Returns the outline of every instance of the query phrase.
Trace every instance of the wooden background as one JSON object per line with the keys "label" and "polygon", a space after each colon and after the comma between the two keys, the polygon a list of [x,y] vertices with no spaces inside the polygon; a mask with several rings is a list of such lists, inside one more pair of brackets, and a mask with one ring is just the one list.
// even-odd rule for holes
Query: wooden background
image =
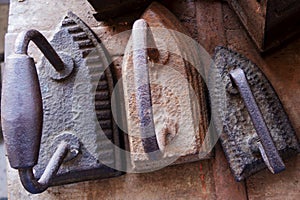
{"label": "wooden background", "polygon": [[[286,161],[287,170],[277,175],[273,175],[267,170],[262,171],[242,182],[238,183],[234,181],[221,148],[217,144],[214,159],[170,167],[152,173],[142,174],[127,174],[117,178],[85,182],[49,188],[45,193],[37,195],[31,195],[22,188],[16,170],[8,169],[8,190],[10,199],[105,199],[243,199],[300,199],[300,155]],[[213,54],[213,49],[218,45],[226,46],[246,56],[259,65],[271,82],[279,96],[299,137],[300,133],[300,97],[300,38],[294,40],[283,47],[263,57],[259,54],[251,40],[233,12],[225,2],[210,0],[203,1],[183,0],[168,1],[168,7],[181,21],[185,25],[192,35],[209,53]],[[110,26],[95,21],[92,15],[92,9],[86,0],[54,0],[50,1],[34,0],[26,0],[22,2],[12,0],[10,7],[8,34],[6,38],[6,57],[11,51],[14,42],[15,34],[23,30],[34,28],[44,32],[49,37],[69,9],[85,21],[95,31],[109,51],[115,62],[116,72],[120,72],[123,51],[118,48],[118,44],[126,42],[127,38],[122,38],[118,41],[110,40],[111,35],[131,28],[130,24],[118,24]],[[40,57],[39,52],[34,49],[31,53],[34,57]]]}

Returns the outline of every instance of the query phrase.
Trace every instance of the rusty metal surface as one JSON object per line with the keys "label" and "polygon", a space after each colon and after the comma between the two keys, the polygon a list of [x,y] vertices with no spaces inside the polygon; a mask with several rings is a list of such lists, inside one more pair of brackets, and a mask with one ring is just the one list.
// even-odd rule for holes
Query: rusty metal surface
{"label": "rusty metal surface", "polygon": [[277,47],[285,41],[299,34],[300,30],[300,2],[297,0],[286,0],[288,1],[274,0],[259,1],[253,0],[248,1],[236,0],[226,0],[233,9],[238,16],[252,38],[256,44],[260,51],[264,52],[274,47]]}
{"label": "rusty metal surface", "polygon": [[38,157],[41,138],[43,117],[41,90],[40,89],[36,67],[33,59],[27,55],[29,42],[33,41],[44,54],[51,64],[50,68],[53,68],[59,72],[63,72],[65,68],[65,65],[52,47],[42,34],[36,30],[28,30],[19,34],[16,40],[14,53],[8,57],[3,72],[3,93],[1,105],[3,105],[1,112],[4,135],[9,160],[12,167],[17,169],[22,168],[31,168],[37,164]]}
{"label": "rusty metal surface", "polygon": [[[169,164],[176,164],[196,161],[200,159],[205,159],[210,156],[209,151],[198,156],[207,132],[208,122],[205,92],[204,91],[205,85],[200,73],[194,66],[204,66],[208,60],[201,59],[194,43],[187,39],[191,39],[185,28],[180,23],[176,17],[166,8],[157,2],[155,2],[150,5],[141,18],[149,24],[154,40],[146,46],[151,49],[158,48],[159,56],[155,55],[156,61],[148,59],[149,65],[149,75],[153,116],[155,125],[154,127],[159,149],[162,155],[159,159],[151,159],[143,146],[140,129],[139,109],[136,102],[137,88],[134,83],[133,54],[133,35],[128,41],[122,65],[122,79],[124,94],[130,153],[130,160],[134,171],[141,172],[154,170]],[[145,37],[141,29],[139,35]],[[143,37],[140,37],[141,41],[146,42]],[[145,75],[145,71],[137,73]],[[140,47],[144,45],[140,43]]]}
{"label": "rusty metal surface", "polygon": [[45,170],[40,179],[37,180],[34,175],[32,168],[23,168],[19,169],[19,173],[20,179],[25,189],[31,193],[35,194],[40,193],[44,191],[48,188],[50,184],[52,179],[56,176],[57,172],[62,164],[64,159],[69,151],[70,147],[68,143],[64,141],[63,140],[60,144],[59,143],[55,152],[51,158]]}
{"label": "rusty metal surface", "polygon": [[33,29],[20,33],[16,41],[15,52],[17,54],[25,54],[27,55],[29,43],[30,41],[34,42],[37,47],[41,50],[43,54],[49,61],[56,70],[57,71],[62,71],[64,68],[64,64],[63,62],[56,52],[46,39],[39,31]]}
{"label": "rusty metal surface", "polygon": [[265,163],[269,169],[272,173],[278,173],[284,170],[285,166],[274,144],[267,126],[260,110],[255,100],[244,73],[242,69],[236,68],[235,70],[231,70],[229,74],[233,82],[232,84],[237,87],[246,107],[252,121],[254,127],[258,136],[258,138],[256,142],[259,148],[262,157]]}
{"label": "rusty metal surface", "polygon": [[38,66],[40,71],[39,78],[43,100],[44,118],[42,139],[39,158],[39,162],[35,167],[35,175],[37,178],[41,177],[50,157],[51,153],[55,151],[55,142],[57,137],[59,137],[67,131],[77,137],[81,144],[81,148],[77,156],[69,161],[63,163],[56,176],[51,180],[51,185],[63,184],[94,179],[113,177],[121,175],[122,173],[114,169],[117,165],[121,163],[119,153],[115,151],[114,145],[119,145],[118,131],[112,119],[111,110],[110,98],[113,87],[113,81],[108,67],[110,63],[109,57],[101,43],[85,23],[72,13],[68,13],[61,23],[59,28],[50,43],[60,56],[65,55],[67,59],[71,57],[73,61],[74,68],[67,78],[61,79],[51,76],[53,71],[49,71],[48,66],[50,64],[46,58],[42,59],[41,65]]}
{"label": "rusty metal surface", "polygon": [[34,62],[32,58],[24,54],[15,54],[7,58],[7,62],[2,75],[3,80],[2,85],[1,112],[1,120],[3,133],[8,157],[11,167],[16,168],[21,168],[32,167],[37,164],[39,149],[41,138],[43,117],[41,92],[40,90],[38,78]]}
{"label": "rusty metal surface", "polygon": [[257,142],[258,135],[251,120],[250,116],[244,102],[236,89],[232,87],[229,73],[234,69],[239,68],[243,70],[245,74],[254,97],[272,137],[275,145],[278,151],[282,157],[286,157],[291,156],[299,152],[299,143],[294,130],[290,123],[281,103],[272,87],[266,78],[256,65],[252,63],[247,59],[242,56],[223,47],[218,47],[216,50],[214,61],[222,77],[222,84],[225,84],[227,90],[225,102],[225,111],[220,110],[218,117],[223,120],[223,133],[220,138],[224,150],[232,171],[236,180],[240,181],[266,167],[262,157],[259,153],[259,147]]}
{"label": "rusty metal surface", "polygon": [[[66,68],[64,63],[43,35],[38,31],[33,29],[20,33],[16,40],[15,49],[14,53],[8,57],[3,74],[4,75],[2,105],[6,108],[1,111],[4,136],[6,146],[11,167],[18,169],[21,181],[25,189],[34,194],[44,192],[49,186],[51,181],[56,175],[60,167],[68,153],[72,148],[68,142],[63,140],[58,142],[57,148],[54,153],[41,177],[37,180],[34,175],[33,171],[33,167],[37,164],[41,139],[43,118],[42,101],[42,97],[35,64],[33,59],[27,55],[29,42],[33,41],[49,61],[57,73],[63,72]],[[22,80],[21,85],[17,85],[20,83],[18,79]],[[78,146],[77,151],[79,151],[79,146]]]}

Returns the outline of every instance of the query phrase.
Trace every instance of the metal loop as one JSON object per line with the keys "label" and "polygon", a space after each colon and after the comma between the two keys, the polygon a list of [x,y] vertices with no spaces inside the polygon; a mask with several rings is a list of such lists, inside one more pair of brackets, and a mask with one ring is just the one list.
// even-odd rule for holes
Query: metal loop
{"label": "metal loop", "polygon": [[47,40],[39,31],[32,29],[27,31],[21,32],[18,36],[16,40],[15,51],[16,54],[25,54],[27,55],[29,43],[31,41],[33,41],[36,45],[42,52],[44,55],[58,72],[64,70],[64,63],[50,44]]}

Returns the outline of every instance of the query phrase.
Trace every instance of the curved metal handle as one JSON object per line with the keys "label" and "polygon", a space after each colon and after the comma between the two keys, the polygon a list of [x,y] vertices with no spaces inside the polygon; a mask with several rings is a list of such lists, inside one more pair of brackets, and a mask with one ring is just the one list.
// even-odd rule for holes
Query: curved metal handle
{"label": "curved metal handle", "polygon": [[62,141],[58,146],[55,152],[52,156],[43,173],[40,179],[38,180],[35,178],[32,167],[26,168],[18,168],[20,179],[22,183],[22,184],[26,190],[34,194],[40,193],[46,190],[49,186],[51,180],[57,173],[67,154],[70,149],[70,145],[66,142]]}
{"label": "curved metal handle", "polygon": [[17,39],[15,53],[7,58],[5,66],[3,70],[3,75],[1,107],[1,118],[4,138],[6,146],[8,157],[11,167],[19,170],[21,180],[25,188],[32,193],[39,193],[48,188],[50,179],[56,174],[61,163],[66,154],[69,145],[59,145],[44,173],[41,179],[37,181],[32,172],[33,168],[37,163],[38,159],[42,133],[43,117],[42,97],[36,67],[33,59],[27,55],[29,41],[33,41],[41,50],[49,60],[56,70],[64,70],[64,64],[55,51],[42,34],[35,30],[30,30],[20,34]]}
{"label": "curved metal handle", "polygon": [[149,75],[148,64],[148,47],[147,42],[149,42],[149,36],[151,40],[151,35],[148,34],[149,28],[145,20],[141,19],[135,22],[133,26],[132,34],[133,44],[133,63],[134,79],[136,94],[136,101],[140,124],[139,124],[142,140],[143,147],[145,152],[148,153],[159,151],[159,147],[155,133],[155,129],[154,125],[152,108],[151,95]]}
{"label": "curved metal handle", "polygon": [[25,31],[20,33],[17,38],[15,44],[15,53],[18,54],[22,54],[27,55],[29,43],[31,41],[35,43],[37,47],[41,50],[43,54],[49,61],[55,69],[56,71],[60,71],[64,70],[65,66],[63,61],[62,60],[47,40],[39,31],[32,29],[31,30]]}
{"label": "curved metal handle", "polygon": [[243,70],[238,68],[230,72],[230,77],[235,85],[238,89],[244,102],[250,116],[255,129],[258,135],[259,139],[258,145],[263,159],[265,163],[269,169],[272,173],[278,173],[285,169],[285,166],[276,148],[264,119],[258,106],[252,93],[250,88]]}

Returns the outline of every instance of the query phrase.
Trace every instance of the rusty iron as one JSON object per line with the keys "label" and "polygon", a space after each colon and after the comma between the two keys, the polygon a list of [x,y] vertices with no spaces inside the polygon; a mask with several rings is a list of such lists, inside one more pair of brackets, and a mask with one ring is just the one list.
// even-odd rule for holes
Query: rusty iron
{"label": "rusty iron", "polygon": [[261,152],[262,157],[265,163],[269,169],[272,173],[278,173],[284,170],[285,166],[275,146],[270,134],[267,126],[259,108],[256,103],[255,99],[249,86],[248,82],[242,69],[238,68],[237,69],[230,71],[230,76],[235,85],[238,89],[244,102],[253,124],[259,139],[258,140],[259,149]]}
{"label": "rusty iron", "polygon": [[51,158],[42,176],[37,181],[34,175],[32,167],[30,168],[21,168],[19,169],[19,173],[20,179],[25,189],[31,193],[35,194],[40,193],[44,191],[49,187],[51,179],[56,175],[58,171],[60,166],[62,165],[63,161],[67,154],[70,148],[70,147],[67,143],[63,141],[58,145],[57,149]]}
{"label": "rusty iron", "polygon": [[30,167],[34,166],[37,162],[39,150],[42,127],[43,114],[42,107],[42,101],[37,74],[33,59],[26,55],[22,54],[15,54],[7,58],[6,64],[3,70],[3,74],[1,106],[2,127],[9,160],[12,167],[17,168]]}
{"label": "rusty iron", "polygon": [[43,54],[49,61],[55,69],[56,71],[60,71],[64,70],[64,64],[63,62],[56,52],[46,39],[39,31],[33,29],[31,30],[25,31],[19,34],[16,40],[15,47],[15,53],[18,54],[23,54],[27,55],[28,49],[28,48],[30,41],[34,42],[37,47],[41,50]]}
{"label": "rusty iron", "polygon": [[44,116],[42,145],[40,149],[39,162],[35,167],[35,176],[40,178],[47,165],[47,162],[50,158],[49,151],[54,151],[56,147],[56,143],[61,140],[68,141],[72,144],[73,139],[64,137],[66,130],[70,131],[72,135],[80,141],[81,147],[79,152],[75,151],[73,156],[69,155],[65,160],[68,160],[75,156],[70,162],[64,162],[57,174],[51,181],[51,185],[58,185],[89,180],[113,177],[122,175],[124,173],[117,170],[122,163],[121,154],[115,146],[120,146],[119,131],[113,119],[111,111],[111,97],[114,86],[113,78],[109,67],[111,63],[110,57],[102,43],[84,22],[74,14],[69,12],[66,17],[62,20],[50,43],[57,52],[60,57],[67,62],[71,57],[73,61],[73,70],[67,78],[57,80],[58,74],[48,69],[50,64],[46,58],[42,58],[41,64],[38,66],[40,74],[39,79],[42,93],[44,109]]}
{"label": "rusty iron", "polygon": [[297,0],[287,0],[283,1],[279,0],[268,0],[262,1],[252,0],[248,1],[232,0],[226,0],[233,9],[238,16],[242,23],[257,46],[259,50],[263,52],[268,50],[281,44],[285,41],[298,35],[300,31],[300,2]]}
{"label": "rusty iron", "polygon": [[128,137],[128,146],[130,150],[130,163],[134,172],[149,172],[171,164],[177,164],[196,161],[202,159],[206,159],[210,157],[209,150],[201,152],[204,148],[205,139],[208,128],[208,122],[205,92],[204,93],[205,85],[197,68],[203,66],[201,62],[203,57],[199,55],[198,46],[191,41],[186,30],[175,16],[166,8],[157,2],[153,2],[146,10],[140,18],[144,20],[137,20],[134,24],[131,36],[127,44],[122,63],[122,88],[124,95],[124,104]]}
{"label": "rusty iron", "polygon": [[[220,76],[220,80],[216,84],[215,91],[209,91],[217,95],[221,90],[222,86],[226,92],[222,95],[224,107],[216,107],[217,112],[212,115],[214,123],[222,123],[223,131],[220,137],[221,143],[233,174],[236,180],[240,181],[246,178],[264,168],[268,167],[272,173],[278,173],[284,169],[284,164],[281,158],[286,158],[294,155],[300,152],[299,142],[294,130],[275,91],[263,73],[256,65],[246,58],[239,54],[223,47],[218,47],[215,51],[214,61],[217,71],[212,71],[209,73],[211,77]],[[211,98],[212,106],[217,106],[216,102],[220,97],[215,95],[215,99]]]}
{"label": "rusty iron", "polygon": [[[109,68],[110,60],[104,47],[85,23],[71,12],[63,20],[60,28],[49,43],[36,29],[21,33],[16,40],[15,53],[7,57],[6,63],[3,73],[3,89],[1,107],[2,122],[8,157],[12,167],[18,169],[21,181],[25,189],[32,193],[41,193],[50,186],[94,179],[113,177],[124,174],[117,170],[122,163],[120,153],[114,145],[120,146],[118,129],[112,118],[110,100],[113,88],[113,80]],[[28,45],[32,40],[44,55],[41,64],[36,67],[40,70],[38,75],[33,59],[27,55]]]}
{"label": "rusty iron", "polygon": [[41,143],[43,119],[42,97],[37,72],[33,58],[29,57],[27,54],[29,42],[33,41],[42,52],[46,53],[46,57],[52,65],[58,71],[63,71],[65,65],[52,47],[41,33],[36,30],[31,30],[23,32],[17,37],[14,54],[8,56],[6,64],[3,70],[3,82],[1,118],[4,137],[8,157],[11,167],[19,170],[20,178],[24,187],[31,193],[41,193],[49,187],[51,179],[56,176],[57,172],[70,148],[66,142],[62,142],[58,147],[47,166],[41,178],[38,181],[33,174],[33,168],[38,162],[40,142]]}
{"label": "rusty iron", "polygon": [[137,108],[139,116],[139,124],[142,140],[143,145],[146,153],[150,153],[155,151],[159,151],[159,148],[155,132],[153,117],[151,95],[148,64],[148,48],[147,42],[149,34],[148,33],[150,30],[145,20],[141,19],[135,22],[133,26],[132,34],[133,44],[133,64],[134,78],[136,93],[136,98]]}

